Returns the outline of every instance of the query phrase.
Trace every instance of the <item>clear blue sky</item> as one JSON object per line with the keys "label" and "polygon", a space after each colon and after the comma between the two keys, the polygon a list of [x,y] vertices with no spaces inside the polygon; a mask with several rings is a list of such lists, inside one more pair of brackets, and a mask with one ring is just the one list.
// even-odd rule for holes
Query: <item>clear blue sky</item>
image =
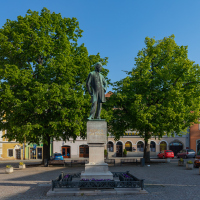
{"label": "clear blue sky", "polygon": [[[109,57],[107,67],[110,71],[108,75],[112,83],[126,77],[126,74],[121,70],[130,71],[134,66],[134,59],[137,55],[138,51],[145,47],[144,40],[147,36],[151,38],[155,36],[156,40],[162,39],[171,35],[174,34],[176,43],[180,45],[188,46],[188,55],[189,59],[195,61],[195,63],[200,64],[200,52],[198,48],[200,47],[200,16],[199,12],[200,4],[200,0],[143,0],[72,0],[35,0],[31,1],[25,0],[11,0],[7,1],[1,1],[0,6],[0,28],[3,26],[7,19],[16,20],[18,15],[25,16],[28,9],[40,12],[44,6],[52,12],[61,13],[62,17],[76,17],[79,22],[79,26],[83,31],[83,37],[79,40],[79,44],[84,43],[88,50],[89,54],[96,54],[99,52],[101,57]],[[112,90],[111,86],[107,91]]]}

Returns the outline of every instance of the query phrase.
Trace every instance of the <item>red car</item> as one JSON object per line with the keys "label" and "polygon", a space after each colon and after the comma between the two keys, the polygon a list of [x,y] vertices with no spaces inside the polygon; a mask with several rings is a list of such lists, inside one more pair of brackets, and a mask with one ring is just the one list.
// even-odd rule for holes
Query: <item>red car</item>
{"label": "red car", "polygon": [[157,154],[158,158],[174,158],[174,152],[171,150],[165,150],[161,151],[158,155]]}
{"label": "red car", "polygon": [[195,168],[200,167],[200,155],[197,155],[195,158],[194,162],[194,166]]}

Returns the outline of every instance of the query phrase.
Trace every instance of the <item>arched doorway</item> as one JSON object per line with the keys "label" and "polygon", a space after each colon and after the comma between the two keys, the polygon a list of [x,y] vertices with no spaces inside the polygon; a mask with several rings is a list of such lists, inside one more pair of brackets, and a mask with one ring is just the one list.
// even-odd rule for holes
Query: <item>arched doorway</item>
{"label": "arched doorway", "polygon": [[123,146],[122,142],[118,141],[120,142],[117,142],[116,147],[116,157],[122,157],[122,154]]}
{"label": "arched doorway", "polygon": [[140,140],[137,144],[137,151],[139,152],[143,152],[144,150],[144,143],[141,141]]}
{"label": "arched doorway", "polygon": [[164,150],[167,150],[167,143],[164,141],[163,140],[160,144],[160,152]]}
{"label": "arched doorway", "polygon": [[89,156],[89,146],[87,145],[80,145],[79,148],[79,157],[83,157],[88,158]]}
{"label": "arched doorway", "polygon": [[128,140],[125,144],[125,149],[130,152],[132,152],[132,143],[129,141]]}
{"label": "arched doorway", "polygon": [[62,147],[62,154],[64,158],[70,158],[71,156],[70,146],[65,146],[67,145],[63,146]]}
{"label": "arched doorway", "polygon": [[200,140],[197,140],[197,150],[196,154],[199,155],[200,155]]}
{"label": "arched doorway", "polygon": [[177,155],[177,153],[183,149],[183,144],[181,142],[177,141],[174,141],[170,143],[169,149],[173,151],[175,156]]}
{"label": "arched doorway", "polygon": [[156,152],[156,143],[153,141],[151,141],[150,146],[150,152]]}
{"label": "arched doorway", "polygon": [[113,147],[113,142],[109,141],[107,145],[107,149],[109,152],[113,152],[114,148]]}

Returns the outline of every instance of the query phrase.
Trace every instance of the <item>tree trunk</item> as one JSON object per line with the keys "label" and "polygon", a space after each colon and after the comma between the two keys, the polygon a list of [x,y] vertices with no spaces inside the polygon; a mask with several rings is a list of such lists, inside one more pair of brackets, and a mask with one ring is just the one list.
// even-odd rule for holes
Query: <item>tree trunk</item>
{"label": "tree trunk", "polygon": [[48,144],[45,144],[43,140],[43,159],[42,163],[45,164],[45,162],[44,162],[46,158],[48,162],[50,159],[50,137],[47,133],[46,137]]}
{"label": "tree trunk", "polygon": [[145,140],[144,153],[143,158],[145,159],[145,163],[148,162],[150,162],[150,145],[147,140],[146,142]]}

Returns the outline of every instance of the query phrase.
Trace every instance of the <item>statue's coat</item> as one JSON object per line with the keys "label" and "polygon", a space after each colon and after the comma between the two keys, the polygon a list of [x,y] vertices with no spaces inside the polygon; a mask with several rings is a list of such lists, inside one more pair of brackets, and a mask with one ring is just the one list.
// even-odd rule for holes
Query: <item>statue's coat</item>
{"label": "statue's coat", "polygon": [[[105,92],[107,88],[107,83],[105,79],[101,73],[99,73],[100,79],[100,87],[98,84],[97,72],[95,71],[91,72],[90,72],[88,76],[86,84],[88,92],[91,93],[90,85],[91,85],[92,91],[93,96],[92,97],[91,102],[94,103],[94,102],[99,100],[102,101],[98,103],[101,103],[106,102],[105,93]],[[98,93],[98,100],[97,97],[97,91]]]}

